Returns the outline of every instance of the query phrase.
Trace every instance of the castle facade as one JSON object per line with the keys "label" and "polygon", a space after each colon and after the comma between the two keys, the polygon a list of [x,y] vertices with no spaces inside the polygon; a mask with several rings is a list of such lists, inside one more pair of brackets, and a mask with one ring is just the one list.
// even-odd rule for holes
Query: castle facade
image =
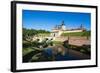
{"label": "castle facade", "polygon": [[86,31],[86,30],[81,23],[81,25],[79,25],[81,26],[75,29],[66,29],[66,27],[64,23],[64,22],[63,20],[61,25],[57,25],[52,29],[51,34],[53,37],[57,37],[61,36],[62,33],[67,33],[80,32]]}

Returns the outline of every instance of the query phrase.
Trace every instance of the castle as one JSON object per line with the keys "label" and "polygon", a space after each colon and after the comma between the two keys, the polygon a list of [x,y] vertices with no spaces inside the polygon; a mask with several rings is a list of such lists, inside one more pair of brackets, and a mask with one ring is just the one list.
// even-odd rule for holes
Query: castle
{"label": "castle", "polygon": [[52,29],[51,34],[53,37],[57,37],[61,36],[62,33],[67,33],[78,32],[82,32],[87,30],[83,27],[82,23],[81,25],[79,25],[81,26],[75,29],[66,29],[66,27],[64,23],[64,22],[63,20],[61,25],[57,25]]}

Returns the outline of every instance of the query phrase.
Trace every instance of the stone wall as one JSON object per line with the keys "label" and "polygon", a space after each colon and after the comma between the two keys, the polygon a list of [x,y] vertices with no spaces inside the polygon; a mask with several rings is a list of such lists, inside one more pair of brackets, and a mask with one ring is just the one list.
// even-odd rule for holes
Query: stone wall
{"label": "stone wall", "polygon": [[74,45],[80,46],[85,45],[90,45],[91,44],[91,40],[90,37],[70,37],[69,40],[69,44]]}
{"label": "stone wall", "polygon": [[55,41],[59,41],[64,42],[65,40],[69,40],[69,44],[79,46],[86,45],[90,45],[91,41],[91,38],[89,37],[82,37],[76,36],[72,36],[70,37],[57,37],[56,36]]}

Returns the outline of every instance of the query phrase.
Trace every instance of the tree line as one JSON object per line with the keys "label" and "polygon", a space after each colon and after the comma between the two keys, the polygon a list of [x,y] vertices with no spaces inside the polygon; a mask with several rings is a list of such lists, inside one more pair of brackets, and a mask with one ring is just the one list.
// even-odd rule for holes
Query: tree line
{"label": "tree line", "polygon": [[51,33],[49,31],[43,30],[39,29],[41,30],[31,29],[23,28],[23,40],[26,40],[26,38],[29,38],[41,33],[41,34],[44,33]]}

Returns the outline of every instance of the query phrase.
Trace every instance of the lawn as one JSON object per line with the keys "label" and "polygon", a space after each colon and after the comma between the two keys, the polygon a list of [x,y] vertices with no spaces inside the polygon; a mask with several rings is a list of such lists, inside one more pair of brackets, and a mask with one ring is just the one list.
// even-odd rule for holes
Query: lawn
{"label": "lawn", "polygon": [[91,51],[91,49],[90,45],[77,46],[73,45],[69,45],[68,47],[73,50],[79,51],[79,52],[90,55]]}
{"label": "lawn", "polygon": [[29,53],[33,51],[35,51],[31,48],[23,48],[23,53],[22,51],[23,56],[24,56]]}
{"label": "lawn", "polygon": [[91,34],[91,32],[89,31],[85,31],[83,32],[78,32],[66,33],[62,33],[62,36],[90,36]]}
{"label": "lawn", "polygon": [[60,41],[53,41],[53,44],[57,45],[61,44],[60,45],[64,43]]}

